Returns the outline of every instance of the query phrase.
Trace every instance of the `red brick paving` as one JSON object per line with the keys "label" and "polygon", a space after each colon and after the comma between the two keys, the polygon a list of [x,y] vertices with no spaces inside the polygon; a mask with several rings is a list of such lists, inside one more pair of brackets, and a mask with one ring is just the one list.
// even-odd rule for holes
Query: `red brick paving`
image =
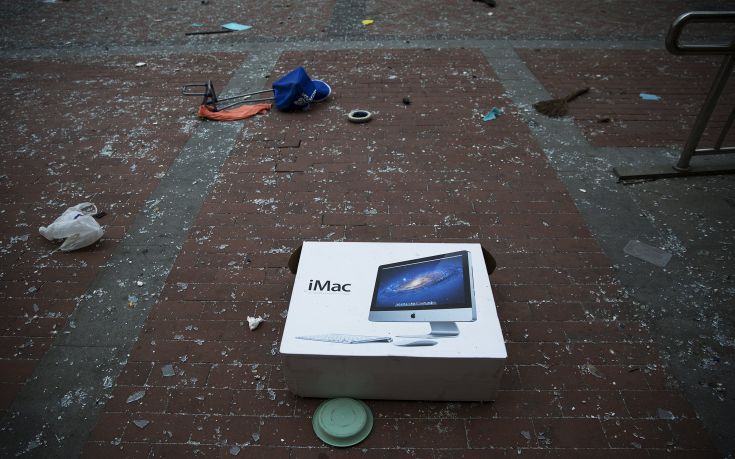
{"label": "red brick paving", "polygon": [[[222,54],[206,56],[179,55],[159,56],[120,56],[91,59],[51,60],[3,60],[0,75],[5,87],[12,90],[0,96],[7,113],[0,124],[0,139],[2,176],[0,180],[0,245],[0,304],[0,409],[4,412],[59,330],[63,329],[78,297],[84,294],[117,243],[122,238],[146,199],[177,155],[198,122],[192,115],[199,100],[185,100],[178,94],[181,83],[204,81],[210,71],[226,77],[244,56]],[[59,244],[48,242],[38,234],[38,227],[49,224],[68,207],[89,200],[109,214],[99,221],[106,228],[102,241],[90,248],[71,253],[55,251]],[[139,61],[148,62],[144,68],[134,66]]]}
{"label": "red brick paving", "polygon": [[[104,46],[111,45],[228,43],[238,40],[254,40],[288,37],[312,38],[324,34],[324,17],[329,17],[335,0],[302,0],[298,2],[269,2],[267,6],[256,0],[195,0],[183,2],[176,0],[129,0],[124,3],[99,1],[17,2],[0,2],[0,27],[3,31],[0,41],[0,49],[15,49],[29,47]],[[251,30],[221,35],[186,36],[185,32],[220,29],[221,24],[236,22],[253,26]]]}
{"label": "red brick paving", "polygon": [[[429,8],[424,2],[396,2],[389,0],[365,1],[368,16],[376,22],[366,30],[372,34],[404,34],[409,31],[423,35],[456,35],[474,37],[552,39],[579,39],[624,40],[663,37],[672,21],[681,13],[703,8],[693,2],[658,0],[639,2],[592,2],[581,0],[562,0],[551,2],[543,2],[532,0],[497,1],[497,8],[490,8],[482,2],[467,0],[447,0],[432,3]],[[726,2],[721,2],[720,8],[727,9]]]}
{"label": "red brick paving", "polygon": [[[569,113],[592,145],[603,147],[652,147],[684,144],[707,94],[722,57],[674,56],[662,50],[543,49],[518,49],[519,53],[531,71],[554,97],[562,97],[580,88],[591,87],[590,93],[574,101]],[[719,134],[735,101],[735,81],[729,81],[703,139],[702,147],[711,147]],[[638,96],[641,92],[652,93],[661,97],[662,101],[644,101]],[[735,133],[731,130],[726,141],[725,146],[735,144]],[[610,122],[599,122],[606,119]]]}
{"label": "red brick paving", "polygon": [[[285,267],[290,252],[303,240],[478,241],[495,253],[499,267],[492,279],[509,355],[496,403],[457,403],[368,401],[376,419],[373,433],[362,445],[339,453],[348,457],[482,457],[523,454],[550,457],[646,457],[650,454],[713,457],[715,453],[693,412],[663,371],[648,333],[635,322],[631,307],[613,278],[612,268],[526,127],[518,120],[495,75],[478,50],[374,50],[283,54],[274,76],[303,63],[314,77],[326,78],[336,91],[333,99],[306,113],[288,114],[275,111],[248,121],[173,268],[86,449],[85,456],[164,457],[229,455],[234,444],[243,457],[330,457],[338,452],[323,445],[311,432],[310,417],[320,400],[297,398],[288,392],[277,351],[293,278]],[[356,126],[345,121],[346,112],[357,107],[375,112],[374,121]],[[246,315],[267,314],[267,321],[255,332],[247,330]],[[493,122],[481,122],[481,115],[492,106],[505,107],[506,113]],[[147,392],[142,400],[126,404],[127,397],[140,389]],[[658,419],[658,408],[671,411],[676,420]],[[162,367],[171,364],[176,376],[163,377]],[[142,418],[151,422],[141,430],[131,422]],[[406,95],[413,101],[408,107],[401,102]]]}

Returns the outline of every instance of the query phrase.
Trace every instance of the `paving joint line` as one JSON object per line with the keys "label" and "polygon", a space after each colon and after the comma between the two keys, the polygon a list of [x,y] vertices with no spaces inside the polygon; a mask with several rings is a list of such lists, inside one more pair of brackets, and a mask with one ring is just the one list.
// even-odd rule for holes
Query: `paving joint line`
{"label": "paving joint line", "polygon": [[402,49],[425,48],[477,48],[484,49],[496,47],[559,49],[665,49],[663,40],[538,40],[466,39],[449,39],[433,38],[425,37],[405,37],[379,41],[371,40],[356,40],[346,37],[342,39],[297,41],[256,41],[176,44],[166,45],[119,45],[97,46],[77,46],[65,48],[33,48],[12,51],[0,50],[0,58],[5,59],[94,57],[112,55],[148,55],[167,54],[210,53],[214,52],[223,53],[261,52],[274,49],[286,49],[296,51],[345,50],[356,49]]}
{"label": "paving joint line", "polygon": [[[61,331],[11,405],[0,427],[0,457],[22,454],[32,457],[78,457],[106,402],[153,305],[157,300],[175,260],[207,196],[246,122],[226,123],[204,122],[199,125],[136,217],[135,221],[98,274],[85,294],[80,297],[65,329]],[[249,53],[228,84],[225,92],[239,92],[252,87],[262,87],[280,55],[280,49],[264,47],[258,53]],[[130,293],[139,297],[132,309],[128,303]],[[145,291],[136,286],[136,281],[145,281]]]}
{"label": "paving joint line", "polygon": [[366,18],[366,9],[364,0],[336,0],[333,8],[333,12],[326,29],[328,37],[341,37],[346,38],[350,36],[364,36],[366,32],[360,21]]}

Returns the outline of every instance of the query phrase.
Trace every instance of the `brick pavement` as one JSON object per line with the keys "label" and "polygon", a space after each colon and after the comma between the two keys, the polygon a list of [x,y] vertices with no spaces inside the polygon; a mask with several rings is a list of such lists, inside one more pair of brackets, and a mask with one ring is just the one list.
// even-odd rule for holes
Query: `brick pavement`
{"label": "brick pavement", "polygon": [[[0,78],[8,90],[0,97],[8,112],[0,124],[0,147],[3,151],[0,206],[1,231],[0,272],[0,410],[5,411],[59,331],[63,329],[80,296],[87,293],[87,289],[149,196],[199,122],[191,115],[198,101],[182,99],[178,94],[180,84],[204,80],[203,68],[208,68],[226,77],[243,56],[219,53],[208,56],[179,55],[117,56],[98,58],[3,60]],[[105,229],[105,237],[93,247],[70,254],[53,250],[58,246],[38,236],[38,227],[49,224],[68,207],[83,201],[91,201],[109,214],[99,221]],[[135,67],[141,61],[147,62],[146,67]]]}
{"label": "brick pavement", "polygon": [[[373,0],[365,2],[366,14],[376,22],[366,30],[371,34],[418,34],[424,36],[444,35],[503,39],[507,38],[558,39],[580,39],[624,40],[663,37],[672,20],[682,13],[703,8],[702,2],[658,0],[643,2],[591,2],[580,0],[563,0],[551,2],[540,2],[532,0],[498,1],[496,8],[489,8],[485,3],[468,0],[447,0],[435,2],[428,6],[423,2],[396,2],[389,0]],[[718,8],[726,9],[731,2],[719,2]]]}
{"label": "brick pavement", "polygon": [[[700,0],[662,0],[610,2],[589,2],[581,0],[565,0],[550,2],[531,0],[499,1],[497,8],[489,8],[483,3],[470,0],[444,0],[427,6],[425,2],[398,2],[386,0],[304,0],[297,2],[282,0],[264,3],[254,0],[194,0],[190,1],[162,0],[156,1],[130,0],[122,4],[99,1],[59,1],[0,2],[0,49],[15,50],[30,48],[58,48],[131,45],[215,46],[225,44],[236,47],[242,43],[276,39],[307,40],[329,37],[340,38],[346,35],[377,39],[387,36],[424,37],[434,36],[449,37],[574,40],[580,39],[619,40],[661,39],[672,20],[682,12],[701,9],[734,9],[734,0],[710,2]],[[221,35],[185,36],[186,31],[218,29],[221,24],[233,21],[254,26],[251,30]],[[376,22],[367,28],[359,24],[359,19],[373,18]],[[333,13],[347,14],[349,19],[335,17]],[[330,27],[335,19],[338,27]]]}
{"label": "brick pavement", "polygon": [[[591,87],[590,93],[574,101],[569,113],[592,145],[603,147],[649,147],[683,145],[706,96],[722,58],[718,56],[705,58],[700,56],[674,56],[663,50],[544,49],[518,49],[519,54],[536,77],[554,97],[562,97],[580,88]],[[711,146],[717,139],[735,101],[735,81],[729,81],[702,140],[702,146]],[[661,97],[661,101],[644,101],[639,96],[640,92],[652,93]],[[732,145],[735,141],[735,132],[730,131],[724,145]]]}
{"label": "brick pavement", "polygon": [[[46,47],[51,48],[153,44],[173,45],[231,43],[241,40],[259,40],[296,36],[300,38],[316,37],[324,33],[323,17],[330,14],[334,0],[304,0],[297,2],[278,1],[269,3],[267,8],[258,0],[198,0],[194,1],[162,0],[157,1],[131,0],[124,3],[98,1],[16,2],[5,1],[0,3],[0,27],[4,31],[0,37],[0,49],[15,50],[32,47]],[[251,30],[223,35],[185,36],[186,31],[218,30],[221,24],[236,22],[253,26]]]}
{"label": "brick pavement", "polygon": [[[310,417],[319,400],[296,398],[287,391],[277,352],[292,279],[285,267],[289,253],[304,239],[446,242],[479,241],[496,255],[499,267],[492,279],[509,355],[501,390],[495,403],[452,403],[368,401],[376,417],[374,433],[361,445],[338,455],[372,457],[484,457],[502,455],[585,457],[712,457],[716,455],[696,417],[660,364],[650,334],[638,323],[635,307],[614,280],[613,271],[564,188],[506,97],[501,85],[479,51],[414,49],[284,53],[272,75],[302,64],[335,87],[334,99],[304,114],[271,113],[248,122],[186,242],[85,450],[86,457],[159,457],[163,456],[328,457],[339,453],[322,445],[311,432]],[[357,107],[374,111],[377,119],[363,126],[346,123],[345,112]],[[507,113],[493,122],[483,123],[479,117],[493,105],[505,108]],[[266,314],[269,320],[255,332],[247,330],[246,315]],[[143,400],[126,404],[128,395],[144,390]],[[172,365],[174,376],[164,376],[165,365]],[[134,420],[150,421],[144,428],[134,425]],[[411,97],[411,106],[401,103],[404,96]]]}

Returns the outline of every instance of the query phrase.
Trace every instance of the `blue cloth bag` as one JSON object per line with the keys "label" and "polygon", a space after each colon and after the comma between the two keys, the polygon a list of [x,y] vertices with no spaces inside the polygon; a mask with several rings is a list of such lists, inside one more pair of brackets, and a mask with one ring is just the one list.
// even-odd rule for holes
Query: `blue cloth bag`
{"label": "blue cloth bag", "polygon": [[320,80],[312,80],[303,67],[298,67],[273,83],[274,97],[274,101],[277,108],[282,111],[289,111],[304,110],[313,102],[318,102],[327,98],[331,93],[331,89],[328,84]]}

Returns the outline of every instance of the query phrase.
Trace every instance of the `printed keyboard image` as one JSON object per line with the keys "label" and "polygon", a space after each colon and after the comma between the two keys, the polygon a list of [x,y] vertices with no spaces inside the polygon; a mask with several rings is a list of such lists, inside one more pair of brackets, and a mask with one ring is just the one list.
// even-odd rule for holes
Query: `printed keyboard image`
{"label": "printed keyboard image", "polygon": [[382,336],[369,336],[357,335],[335,334],[324,334],[322,335],[299,336],[295,338],[300,339],[345,344],[355,344],[377,342],[391,342],[393,338]]}

